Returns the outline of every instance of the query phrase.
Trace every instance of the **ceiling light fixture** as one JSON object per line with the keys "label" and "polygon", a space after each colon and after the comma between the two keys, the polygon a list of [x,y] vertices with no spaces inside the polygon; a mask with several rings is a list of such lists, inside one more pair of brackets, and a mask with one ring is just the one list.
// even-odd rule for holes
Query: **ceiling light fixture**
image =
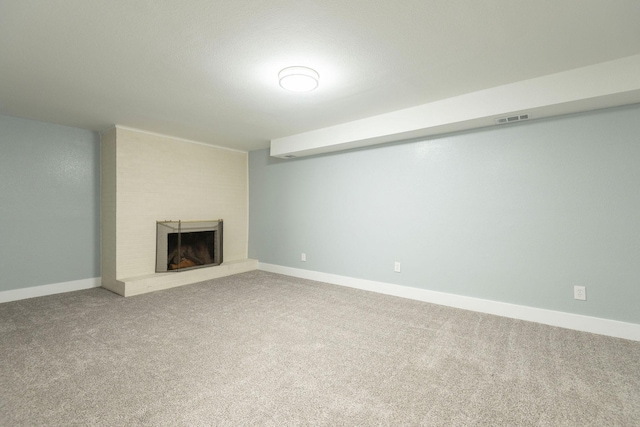
{"label": "ceiling light fixture", "polygon": [[310,68],[301,66],[291,66],[293,67],[288,67],[281,70],[278,75],[280,86],[288,90],[299,92],[311,91],[318,87],[319,75],[316,71]]}

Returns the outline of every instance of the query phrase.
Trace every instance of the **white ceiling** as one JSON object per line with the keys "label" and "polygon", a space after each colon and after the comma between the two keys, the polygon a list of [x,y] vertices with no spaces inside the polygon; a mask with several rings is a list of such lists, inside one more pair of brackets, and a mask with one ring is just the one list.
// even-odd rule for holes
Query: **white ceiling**
{"label": "white ceiling", "polygon": [[[115,124],[241,150],[268,148],[270,140],[339,124],[489,88],[640,54],[640,0],[629,0],[373,0],[0,0],[0,114],[27,118],[100,131]],[[306,65],[320,72],[320,88],[307,94],[287,92],[278,86],[277,71],[291,65]]]}

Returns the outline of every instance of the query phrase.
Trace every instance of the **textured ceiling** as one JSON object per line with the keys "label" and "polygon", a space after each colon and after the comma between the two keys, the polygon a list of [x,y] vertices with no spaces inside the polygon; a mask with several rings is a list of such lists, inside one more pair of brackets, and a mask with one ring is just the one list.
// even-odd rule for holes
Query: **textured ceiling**
{"label": "textured ceiling", "polygon": [[[100,131],[115,124],[247,151],[269,146],[269,140],[367,117],[483,89],[625,57],[640,53],[640,1],[634,0],[430,0],[265,0],[90,0],[0,0],[0,113]],[[303,94],[286,92],[278,86],[277,71],[291,65],[306,65],[320,72],[320,88]]]}

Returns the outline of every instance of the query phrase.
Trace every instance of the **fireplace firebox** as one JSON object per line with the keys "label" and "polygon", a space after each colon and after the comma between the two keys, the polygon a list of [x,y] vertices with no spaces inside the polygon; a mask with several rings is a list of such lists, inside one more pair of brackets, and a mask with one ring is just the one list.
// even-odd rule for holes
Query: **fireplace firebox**
{"label": "fireplace firebox", "polygon": [[190,269],[219,265],[223,262],[223,219],[217,220],[195,221],[157,221],[157,231],[156,272],[182,271]]}

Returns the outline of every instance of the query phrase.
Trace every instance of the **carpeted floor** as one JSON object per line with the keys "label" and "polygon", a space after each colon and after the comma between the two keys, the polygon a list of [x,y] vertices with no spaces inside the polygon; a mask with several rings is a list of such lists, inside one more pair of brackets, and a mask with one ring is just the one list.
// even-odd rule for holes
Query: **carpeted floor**
{"label": "carpeted floor", "polygon": [[58,426],[87,425],[124,426],[230,426],[375,425],[476,426],[640,426],[640,343],[455,309],[258,271],[125,299],[100,288],[0,304],[0,426]]}

